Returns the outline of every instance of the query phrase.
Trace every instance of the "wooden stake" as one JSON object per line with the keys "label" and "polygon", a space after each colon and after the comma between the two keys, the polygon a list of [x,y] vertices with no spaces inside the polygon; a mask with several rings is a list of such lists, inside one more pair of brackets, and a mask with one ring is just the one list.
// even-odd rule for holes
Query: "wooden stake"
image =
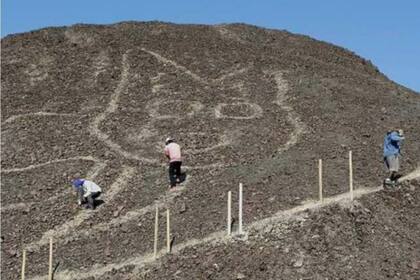
{"label": "wooden stake", "polygon": [[352,151],[349,151],[349,178],[350,194],[350,199],[352,202],[354,198],[353,189],[353,179],[352,156]]}
{"label": "wooden stake", "polygon": [[53,239],[51,236],[50,240],[50,244],[49,257],[49,269],[48,280],[53,280]]}
{"label": "wooden stake", "polygon": [[156,206],[155,222],[154,239],[154,258],[158,257],[157,256],[158,237],[158,225],[159,213],[158,206]]}
{"label": "wooden stake", "polygon": [[322,159],[319,159],[319,200],[322,204],[323,200],[323,194],[322,177]]}
{"label": "wooden stake", "polygon": [[228,207],[227,212],[227,233],[230,237],[231,233],[231,191],[228,192],[228,196],[227,207]]}
{"label": "wooden stake", "polygon": [[25,278],[26,261],[26,251],[24,248],[22,258],[22,265],[21,276],[21,280],[24,280]]}
{"label": "wooden stake", "polygon": [[170,245],[171,240],[170,239],[170,211],[171,210],[167,209],[167,253],[170,253],[171,250]]}
{"label": "wooden stake", "polygon": [[243,186],[241,182],[239,185],[239,216],[239,222],[238,233],[241,235],[243,233],[242,222],[242,211],[243,193]]}

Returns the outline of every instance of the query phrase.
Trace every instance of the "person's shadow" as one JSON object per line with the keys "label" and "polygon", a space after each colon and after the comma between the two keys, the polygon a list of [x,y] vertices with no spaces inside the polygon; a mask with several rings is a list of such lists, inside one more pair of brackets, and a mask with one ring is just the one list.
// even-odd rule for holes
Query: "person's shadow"
{"label": "person's shadow", "polygon": [[55,276],[55,274],[57,271],[60,264],[60,261],[58,262],[57,263],[53,269],[52,274],[52,279],[54,280]]}
{"label": "person's shadow", "polygon": [[105,203],[104,200],[100,199],[95,199],[94,201],[95,209],[99,206]]}

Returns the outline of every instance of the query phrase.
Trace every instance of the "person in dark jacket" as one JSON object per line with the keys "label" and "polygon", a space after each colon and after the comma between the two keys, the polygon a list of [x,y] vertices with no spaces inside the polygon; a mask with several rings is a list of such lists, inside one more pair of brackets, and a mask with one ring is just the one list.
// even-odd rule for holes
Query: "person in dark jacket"
{"label": "person in dark jacket", "polygon": [[389,173],[389,177],[385,179],[385,184],[395,184],[399,177],[398,173],[400,168],[401,146],[402,141],[405,139],[403,133],[403,129],[388,131],[384,139],[384,153],[383,153],[385,165]]}

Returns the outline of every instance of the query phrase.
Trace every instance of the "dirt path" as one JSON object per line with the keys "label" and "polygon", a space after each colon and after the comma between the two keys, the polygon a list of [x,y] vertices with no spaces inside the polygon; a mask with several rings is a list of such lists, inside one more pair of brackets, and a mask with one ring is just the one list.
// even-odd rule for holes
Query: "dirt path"
{"label": "dirt path", "polygon": [[110,66],[110,58],[107,52],[105,51],[101,51],[100,53],[94,61],[93,66],[94,71],[93,74],[93,79],[95,84],[97,83],[98,77],[100,74],[107,71],[106,69]]}
{"label": "dirt path", "polygon": [[144,48],[141,49],[141,50],[152,55],[153,56],[159,61],[165,65],[169,64],[173,66],[177,69],[185,73],[194,79],[194,80],[203,84],[208,84],[208,82],[204,79],[198,75],[194,73],[185,67],[181,65],[180,65],[174,61],[164,57],[157,53],[146,49]]}
{"label": "dirt path", "polygon": [[99,160],[91,156],[79,156],[75,157],[62,159],[57,159],[45,162],[45,163],[29,165],[29,166],[19,168],[3,169],[2,168],[1,173],[3,173],[8,174],[6,173],[21,172],[26,171],[38,168],[43,166],[69,161],[74,161],[81,160],[88,161],[99,162]]}
{"label": "dirt path", "polygon": [[415,179],[420,177],[420,167],[417,168],[417,169],[410,173],[406,175],[399,179],[399,181],[402,181]]}
{"label": "dirt path", "polygon": [[230,69],[226,70],[227,74],[223,74],[219,77],[214,79],[206,79],[193,72],[187,68],[172,60],[163,56],[156,52],[142,48],[141,49],[141,50],[152,55],[153,56],[164,65],[171,65],[182,72],[186,74],[192,78],[196,81],[202,83],[200,84],[206,85],[213,84],[219,86],[222,81],[228,78],[234,77],[236,75],[242,74],[249,70],[249,68],[248,67],[236,69]]}
{"label": "dirt path", "polygon": [[283,77],[282,73],[278,71],[279,72],[273,72],[274,77],[277,87],[277,98],[275,102],[278,105],[285,111],[287,112],[287,118],[289,122],[293,125],[294,129],[291,134],[289,139],[284,146],[280,147],[277,151],[282,152],[287,151],[288,149],[296,144],[300,136],[304,133],[306,129],[306,125],[301,121],[297,113],[293,109],[287,102],[287,94],[289,87],[287,81]]}
{"label": "dirt path", "polygon": [[[101,266],[94,266],[91,270],[75,271],[64,270],[56,275],[55,279],[67,280],[74,279],[85,279],[91,277],[97,278],[108,272],[122,268],[129,265],[135,265],[137,270],[138,270],[147,265],[159,260],[159,258],[166,254],[166,249],[160,250],[156,259],[153,258],[153,254],[149,253],[125,259],[120,262]],[[280,211],[268,218],[253,222],[253,223],[244,228],[248,230],[261,230],[270,224],[279,223],[284,223],[297,216],[304,211],[317,209],[337,203],[344,205],[351,205],[350,193],[346,193],[335,196],[326,198],[322,204],[316,201],[306,203],[300,206],[286,210]],[[193,239],[183,243],[173,246],[172,250],[172,254],[176,254],[186,248],[202,244],[215,244],[225,242],[234,242],[234,239],[226,236],[226,230],[216,232],[212,233],[202,239]],[[355,189],[354,194],[355,199],[367,194],[373,193],[382,190],[382,187],[377,187],[375,188],[359,188]],[[401,178],[401,181],[420,178],[420,168]],[[45,278],[45,276],[38,276],[30,279],[34,280],[40,280]],[[246,231],[244,238],[246,238]]]}
{"label": "dirt path", "polygon": [[36,112],[34,113],[30,113],[15,115],[10,117],[3,122],[2,125],[13,122],[21,118],[24,118],[36,116],[43,116],[47,117],[52,116],[56,116],[67,117],[78,116],[78,114],[59,113],[47,112]]}

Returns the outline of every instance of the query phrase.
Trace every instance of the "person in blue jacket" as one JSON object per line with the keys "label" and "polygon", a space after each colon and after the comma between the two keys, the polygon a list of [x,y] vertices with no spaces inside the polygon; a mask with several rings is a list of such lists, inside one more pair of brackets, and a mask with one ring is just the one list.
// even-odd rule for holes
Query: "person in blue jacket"
{"label": "person in blue jacket", "polygon": [[100,187],[96,184],[95,183],[85,179],[81,179],[79,178],[72,181],[72,184],[77,192],[78,192],[78,204],[81,205],[87,203],[86,208],[90,208],[94,210],[95,208],[95,199],[100,196],[100,195],[102,191]]}
{"label": "person in blue jacket", "polygon": [[389,177],[385,179],[385,184],[392,184],[396,183],[399,177],[398,172],[400,167],[401,145],[402,141],[405,139],[403,135],[403,129],[388,131],[384,139],[384,161],[386,166],[389,173]]}

